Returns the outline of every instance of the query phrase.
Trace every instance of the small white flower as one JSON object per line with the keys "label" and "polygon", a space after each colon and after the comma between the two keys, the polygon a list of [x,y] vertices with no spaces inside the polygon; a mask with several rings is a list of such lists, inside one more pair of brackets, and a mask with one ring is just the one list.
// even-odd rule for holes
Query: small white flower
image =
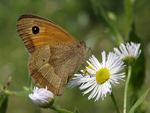
{"label": "small white flower", "polygon": [[30,99],[36,104],[39,106],[44,108],[48,107],[53,104],[54,98],[54,97],[53,93],[48,90],[47,91],[47,86],[45,90],[45,88],[42,88],[34,87],[33,94],[29,94]]}
{"label": "small white flower", "polygon": [[120,56],[120,57],[125,63],[129,65],[134,63],[134,61],[138,58],[141,53],[141,50],[139,50],[140,46],[140,44],[138,44],[131,42],[131,43],[130,45],[127,41],[126,45],[122,44],[119,46],[120,50],[120,52],[118,48],[114,48],[115,53]]}
{"label": "small white flower", "polygon": [[[98,101],[100,97],[101,98],[104,99],[104,97],[106,97],[108,91],[111,95],[112,89],[112,88],[111,84],[116,85],[114,84],[119,84],[118,80],[123,80],[124,76],[125,78],[125,73],[119,73],[124,67],[123,63],[119,57],[115,54],[110,52],[106,61],[106,55],[104,50],[102,53],[102,62],[101,64],[93,54],[92,57],[86,62],[90,65],[87,67],[86,66],[86,71],[88,72],[86,76],[80,76],[78,83],[73,85],[77,85],[81,83],[83,84],[80,87],[81,90],[86,89],[88,89],[87,90],[83,92],[83,96],[84,95],[90,92],[92,92],[91,93],[88,98],[88,100],[96,97],[95,101]],[[90,76],[87,76],[88,75]]]}

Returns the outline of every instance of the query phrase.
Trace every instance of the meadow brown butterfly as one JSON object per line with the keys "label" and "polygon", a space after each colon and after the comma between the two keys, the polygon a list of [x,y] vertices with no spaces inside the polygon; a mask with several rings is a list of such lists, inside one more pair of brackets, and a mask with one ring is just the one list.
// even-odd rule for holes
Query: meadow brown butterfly
{"label": "meadow brown butterfly", "polygon": [[26,14],[20,16],[17,23],[17,27],[18,33],[23,41],[26,48],[31,56],[28,63],[29,71],[31,77],[33,78],[35,83],[40,85],[40,86],[45,88],[47,85],[47,89],[54,93],[54,94],[59,96],[63,94],[65,86],[66,86],[69,81],[74,75],[80,65],[84,63],[86,55],[85,48],[85,44],[84,42],[80,42],[73,36],[68,32],[62,28],[60,26],[49,20],[35,15]]}

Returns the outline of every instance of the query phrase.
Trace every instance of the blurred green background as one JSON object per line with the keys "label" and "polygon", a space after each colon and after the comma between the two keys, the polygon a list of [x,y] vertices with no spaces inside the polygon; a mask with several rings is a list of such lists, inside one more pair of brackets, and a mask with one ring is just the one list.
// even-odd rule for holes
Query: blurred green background
{"label": "blurred green background", "polygon": [[[0,0],[0,84],[4,85],[9,77],[11,76],[12,80],[8,90],[13,91],[19,91],[23,90],[23,86],[28,86],[28,80],[29,76],[27,64],[29,56],[17,32],[16,28],[17,20],[21,14],[34,14],[39,16],[44,17],[53,21],[68,31],[73,35],[80,41],[82,41],[87,38],[92,36],[94,36],[86,41],[87,47],[91,47],[95,56],[100,60],[101,58],[101,53],[104,49],[108,53],[109,51],[113,51],[113,47],[119,47],[110,37],[110,33],[105,33],[95,37],[95,35],[106,30],[101,22],[99,22],[93,10],[93,6],[90,0],[44,0],[40,1],[32,0]],[[94,103],[94,99],[90,100],[87,99],[88,95],[82,96],[82,91],[80,91],[78,86],[70,90],[67,86],[64,93],[61,97],[55,97],[55,101],[54,103],[62,108],[72,111],[76,108],[82,113],[115,113],[115,109],[109,94],[107,96],[104,100],[100,100]],[[136,32],[142,39],[144,51],[142,51],[146,57],[146,77],[144,81],[144,88],[150,88],[150,50],[150,4],[150,0],[135,0],[132,9],[133,16],[135,20]],[[101,5],[107,13],[117,28],[121,35],[125,40],[126,34],[126,29],[125,31],[126,21],[124,7],[124,0],[114,0],[116,1],[104,0],[106,1],[101,1]],[[7,113],[38,113],[39,108],[27,97],[15,96],[9,96],[8,106]],[[125,82],[121,81],[120,80],[120,84],[113,88],[113,92],[119,107],[122,112],[123,105],[123,96],[124,86]],[[142,109],[147,109],[146,113],[150,113],[150,104],[149,102],[150,98],[149,94],[146,101],[141,105]],[[47,109],[41,109],[41,113],[55,113],[53,110]]]}

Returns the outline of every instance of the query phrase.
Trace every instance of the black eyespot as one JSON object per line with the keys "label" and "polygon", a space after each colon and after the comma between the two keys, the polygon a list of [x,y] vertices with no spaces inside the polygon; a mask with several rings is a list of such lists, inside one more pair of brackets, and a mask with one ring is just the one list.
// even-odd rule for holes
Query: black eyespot
{"label": "black eyespot", "polygon": [[44,62],[45,62],[44,58],[43,61]]}
{"label": "black eyespot", "polygon": [[35,26],[31,28],[33,29],[32,30],[33,34],[35,34],[39,33],[39,27]]}

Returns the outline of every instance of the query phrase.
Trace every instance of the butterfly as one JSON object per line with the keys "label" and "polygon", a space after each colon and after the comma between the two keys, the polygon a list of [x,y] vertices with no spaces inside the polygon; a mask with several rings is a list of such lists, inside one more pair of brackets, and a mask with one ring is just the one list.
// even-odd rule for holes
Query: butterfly
{"label": "butterfly", "polygon": [[80,65],[84,63],[86,57],[85,46],[85,42],[79,42],[75,37],[55,23],[47,19],[34,15],[28,14],[24,14],[26,15],[22,15],[18,18],[17,25],[17,29],[18,33],[22,40],[27,50],[30,55],[30,58],[28,63],[29,73],[32,78],[33,78],[34,82],[44,88],[47,86],[47,89],[51,91],[54,95],[60,96],[63,94],[65,87],[67,84],[69,82],[76,72]]}

